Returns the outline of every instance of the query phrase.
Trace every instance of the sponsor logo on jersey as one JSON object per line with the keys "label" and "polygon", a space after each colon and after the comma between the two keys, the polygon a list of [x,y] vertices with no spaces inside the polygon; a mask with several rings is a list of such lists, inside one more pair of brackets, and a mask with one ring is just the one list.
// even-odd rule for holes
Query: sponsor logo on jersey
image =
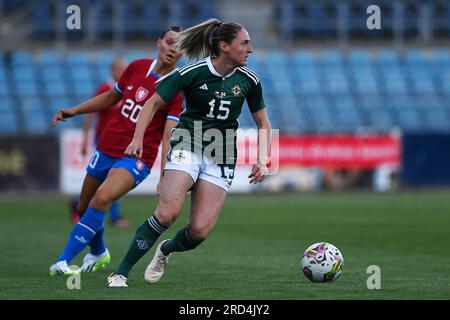
{"label": "sponsor logo on jersey", "polygon": [[221,99],[225,98],[226,94],[226,92],[223,92],[215,91],[215,96],[220,99]]}
{"label": "sponsor logo on jersey", "polygon": [[206,84],[207,83],[203,84],[203,85],[199,87],[199,89],[206,90],[208,90],[208,88]]}
{"label": "sponsor logo on jersey", "polygon": [[136,92],[135,97],[136,102],[139,102],[145,99],[147,96],[149,92],[148,90],[140,86]]}
{"label": "sponsor logo on jersey", "polygon": [[129,86],[127,86],[127,90],[132,90],[133,88],[133,86],[131,85]]}
{"label": "sponsor logo on jersey", "polygon": [[239,84],[236,84],[232,87],[231,91],[234,96],[238,96],[241,92],[241,88],[240,88]]}

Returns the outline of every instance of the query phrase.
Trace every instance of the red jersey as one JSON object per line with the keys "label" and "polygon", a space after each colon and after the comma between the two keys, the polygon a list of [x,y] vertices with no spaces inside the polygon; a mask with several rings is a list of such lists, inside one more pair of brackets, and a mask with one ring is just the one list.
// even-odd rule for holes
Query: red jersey
{"label": "red jersey", "polygon": [[[115,89],[124,96],[123,97],[119,112],[113,113],[106,127],[100,137],[97,147],[99,150],[113,157],[119,158],[124,157],[124,152],[126,148],[132,140],[139,114],[145,103],[155,92],[156,82],[160,77],[152,72],[157,60],[145,59],[132,61],[123,73],[119,81],[115,85]],[[142,160],[151,168],[157,155],[159,145],[163,135],[165,124],[168,119],[177,121],[182,109],[182,96],[179,94],[170,101],[162,106],[157,110],[144,135]]]}
{"label": "red jersey", "polygon": [[[120,102],[110,107],[99,112],[98,113],[98,117],[95,130],[95,141],[98,141],[99,137],[100,137],[103,130],[114,113],[116,113],[118,109],[119,111],[120,106]],[[111,80],[104,82],[100,84],[95,93],[94,96],[97,96],[103,93],[110,91],[114,86],[114,82]]]}

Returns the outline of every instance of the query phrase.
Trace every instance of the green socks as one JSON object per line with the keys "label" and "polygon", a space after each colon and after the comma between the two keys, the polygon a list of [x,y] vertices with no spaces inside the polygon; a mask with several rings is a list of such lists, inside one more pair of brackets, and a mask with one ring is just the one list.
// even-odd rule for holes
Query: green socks
{"label": "green socks", "polygon": [[128,275],[133,266],[145,255],[153,245],[159,237],[167,228],[159,222],[155,216],[153,215],[138,228],[125,256],[119,266],[115,271],[116,274],[120,274],[128,278]]}
{"label": "green socks", "polygon": [[161,248],[162,253],[166,256],[173,252],[187,251],[193,249],[199,245],[203,240],[199,241],[193,239],[189,233],[189,228],[188,226],[178,231],[173,239],[163,245]]}

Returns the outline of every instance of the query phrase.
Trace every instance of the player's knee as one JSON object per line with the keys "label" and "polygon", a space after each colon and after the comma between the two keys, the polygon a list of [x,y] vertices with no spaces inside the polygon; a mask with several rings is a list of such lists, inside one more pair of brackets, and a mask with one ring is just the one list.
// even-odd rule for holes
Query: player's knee
{"label": "player's knee", "polygon": [[176,219],[178,215],[176,211],[169,207],[166,207],[158,206],[157,211],[156,209],[155,215],[159,222],[163,225],[167,227],[168,227],[173,224],[173,223]]}
{"label": "player's knee", "polygon": [[101,211],[106,211],[111,203],[112,201],[111,197],[105,192],[98,191],[94,196],[92,200],[90,205],[94,208]]}
{"label": "player's knee", "polygon": [[208,236],[211,230],[208,226],[204,225],[205,226],[199,226],[191,225],[189,229],[189,233],[193,240],[200,242],[206,239]]}
{"label": "player's knee", "polygon": [[177,201],[171,201],[167,199],[160,198],[158,206],[155,212],[155,215],[159,222],[164,225],[168,227],[176,220],[182,208],[178,205],[176,205]]}

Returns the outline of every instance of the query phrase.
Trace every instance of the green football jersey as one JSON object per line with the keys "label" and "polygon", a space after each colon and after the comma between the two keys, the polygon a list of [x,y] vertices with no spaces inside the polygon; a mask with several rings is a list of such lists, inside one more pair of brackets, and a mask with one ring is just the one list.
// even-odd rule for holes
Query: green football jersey
{"label": "green football jersey", "polygon": [[[185,101],[185,106],[180,116],[180,121],[172,133],[171,148],[189,149],[193,152],[200,151],[206,154],[205,149],[209,149],[217,161],[223,161],[228,164],[237,158],[236,149],[236,130],[239,125],[238,118],[245,100],[246,100],[250,110],[253,113],[265,107],[261,84],[255,73],[247,67],[239,67],[226,76],[221,76],[214,68],[210,57],[203,60],[185,66],[176,70],[160,80],[156,90],[165,102],[169,101],[180,91],[184,93]],[[216,155],[220,151],[224,157],[220,160],[221,156]],[[188,132],[191,139],[185,139]]]}

